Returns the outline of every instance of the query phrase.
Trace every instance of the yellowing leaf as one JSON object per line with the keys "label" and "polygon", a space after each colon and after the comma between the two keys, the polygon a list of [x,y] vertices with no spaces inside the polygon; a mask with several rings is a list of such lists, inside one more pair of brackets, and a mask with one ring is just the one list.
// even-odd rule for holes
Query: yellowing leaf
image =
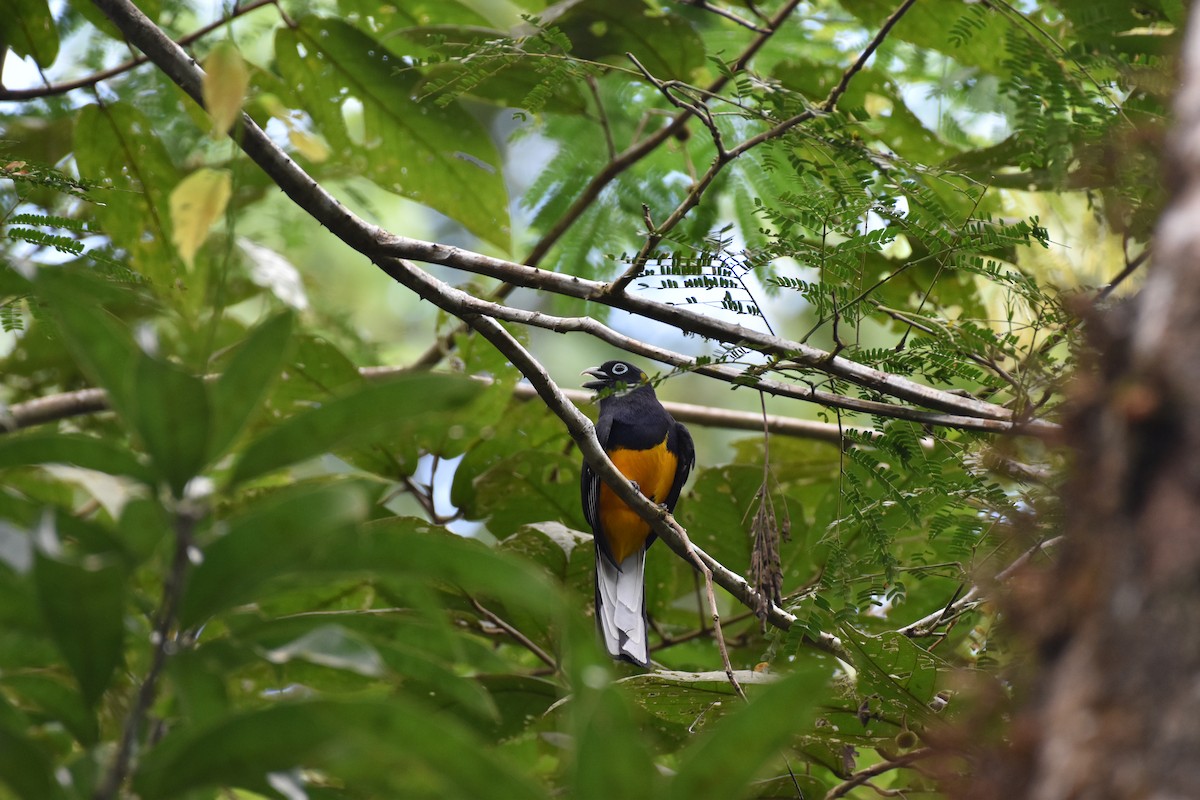
{"label": "yellowing leaf", "polygon": [[203,66],[205,74],[202,86],[204,103],[213,121],[213,137],[217,138],[227,133],[240,114],[249,85],[249,73],[243,60],[235,45],[227,40],[217,44],[204,61]]}
{"label": "yellowing leaf", "polygon": [[326,160],[329,154],[329,148],[321,138],[293,127],[289,126],[289,140],[293,147],[306,158],[313,163],[320,163]]}
{"label": "yellowing leaf", "polygon": [[195,254],[206,239],[211,226],[222,215],[231,196],[231,179],[228,171],[203,168],[194,172],[178,184],[170,195],[170,211],[173,228],[173,241],[186,265],[191,268]]}

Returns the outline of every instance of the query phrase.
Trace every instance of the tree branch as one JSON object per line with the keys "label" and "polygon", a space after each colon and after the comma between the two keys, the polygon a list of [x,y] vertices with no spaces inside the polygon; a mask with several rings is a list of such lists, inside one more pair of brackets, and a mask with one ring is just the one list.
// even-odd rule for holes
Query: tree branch
{"label": "tree branch", "polygon": [[[387,236],[382,230],[356,217],[284,153],[247,115],[243,114],[237,143],[293,201],[352,248],[372,255],[372,260],[389,275],[422,298],[463,320],[492,344],[527,378],[547,406],[561,419],[589,465],[622,501],[648,522],[673,551],[691,561],[691,550],[713,573],[714,580],[750,609],[761,605],[756,591],[741,577],[698,548],[687,546],[687,533],[667,511],[641,494],[618,470],[600,446],[592,423],[563,395],[544,368],[498,321],[470,307],[478,299],[437,279],[401,259],[382,257],[374,244]],[[201,69],[129,0],[94,0],[95,4],[179,86],[201,104]],[[824,632],[809,641],[813,646],[835,654],[845,654],[838,638]],[[795,622],[794,616],[771,604],[767,620],[785,630]],[[445,249],[443,245],[429,244],[436,249]]]}
{"label": "tree branch", "polygon": [[[189,560],[189,551],[192,546],[192,534],[199,515],[194,508],[182,507],[175,511],[175,548],[170,569],[164,580],[162,597],[151,640],[153,649],[150,667],[139,688],[133,706],[125,720],[117,750],[111,766],[93,795],[93,800],[115,800],[128,774],[135,743],[146,716],[156,697],[158,680],[174,645],[171,635],[175,622]],[[86,602],[86,598],[80,598],[80,602]]]}
{"label": "tree branch", "polygon": [[[966,593],[955,599],[941,609],[897,630],[897,632],[912,638],[920,638],[933,635],[934,629],[960,615],[972,606],[981,602],[983,591],[979,585],[974,585]],[[994,576],[993,583],[1003,583],[1038,553],[1055,546],[1061,542],[1062,537],[1055,537],[1037,543],[1014,560],[1010,565]]]}
{"label": "tree branch", "polygon": [[468,597],[475,610],[490,622],[532,653],[540,660],[557,673],[559,666],[554,659],[539,646],[516,628],[484,606],[475,597]]}
{"label": "tree branch", "polygon": [[917,761],[931,756],[935,751],[931,748],[920,748],[901,755],[893,759],[887,759],[857,772],[847,780],[829,790],[825,796],[825,800],[835,800],[846,795],[855,788],[864,784],[873,778],[892,770],[905,767]]}
{"label": "tree branch", "polygon": [[[667,219],[650,234],[624,274],[610,285],[607,292],[613,294],[623,294],[628,285],[642,273],[652,254],[668,233],[675,228],[700,201],[704,193],[727,164],[754,147],[783,135],[798,125],[818,115],[810,109],[790,118],[728,150],[724,149],[719,132],[710,119],[700,115],[698,110],[693,110],[693,114],[700,117],[710,129],[718,152],[705,174],[695,181],[685,197]],[[848,87],[850,81],[860,71],[894,26],[916,0],[904,0],[885,22],[881,29],[851,66],[844,73],[821,107],[822,112],[831,112]],[[670,102],[684,109],[691,109],[688,104],[679,102],[664,85],[656,81],[635,59],[635,63],[647,78]]]}
{"label": "tree branch", "polygon": [[[546,232],[526,258],[526,264],[533,266],[539,264],[557,242],[596,200],[604,189],[621,174],[652,152],[682,129],[695,113],[690,109],[683,109],[666,125],[646,138],[633,144],[615,158],[587,184],[576,199],[550,230]],[[724,88],[732,76],[743,69],[798,6],[801,0],[789,0],[771,20],[766,31],[757,36],[729,67],[729,75],[722,74],[710,84],[707,91],[714,94]]]}

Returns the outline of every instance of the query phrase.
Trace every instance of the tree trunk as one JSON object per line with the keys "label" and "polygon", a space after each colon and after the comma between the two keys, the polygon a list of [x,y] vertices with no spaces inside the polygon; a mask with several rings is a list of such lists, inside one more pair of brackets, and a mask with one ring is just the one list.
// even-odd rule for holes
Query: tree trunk
{"label": "tree trunk", "polygon": [[1036,648],[1031,687],[1021,694],[1005,748],[979,763],[962,797],[1049,800],[1116,798],[1200,798],[1200,19],[1193,15],[1182,55],[1176,117],[1164,163],[1174,192],[1157,228],[1153,269],[1137,302],[1089,315],[1089,334],[1096,353],[1077,381],[1068,435],[1078,457],[1066,494],[1067,534],[1061,558],[1050,575],[1014,585],[1010,599],[1014,629]]}

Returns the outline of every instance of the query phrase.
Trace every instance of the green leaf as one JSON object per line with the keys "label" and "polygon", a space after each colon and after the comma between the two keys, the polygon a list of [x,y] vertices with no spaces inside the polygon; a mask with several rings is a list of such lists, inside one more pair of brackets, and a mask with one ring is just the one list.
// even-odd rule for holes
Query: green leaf
{"label": "green leaf", "polygon": [[85,702],[93,706],[106,689],[123,655],[124,625],[124,603],[127,575],[120,566],[104,563],[97,557],[87,557],[79,564],[40,550],[35,556],[34,577],[39,603],[53,639],[79,683]]}
{"label": "green leaf", "polygon": [[409,418],[429,410],[443,410],[461,406],[482,389],[480,385],[468,379],[443,375],[420,374],[401,377],[387,382],[363,386],[350,394],[331,400],[320,407],[297,415],[274,427],[247,446],[234,470],[231,480],[235,484],[327,452],[337,447],[370,441],[395,420]]}
{"label": "green leaf", "polygon": [[353,632],[339,625],[321,625],[309,631],[302,636],[285,644],[269,650],[264,655],[273,664],[283,664],[296,659],[303,660],[320,666],[350,671],[369,677],[378,677],[384,673],[383,660],[371,644]]}
{"label": "green leaf", "polygon": [[670,784],[668,796],[682,800],[700,797],[729,798],[745,796],[750,783],[799,729],[808,724],[816,710],[815,698],[820,698],[832,674],[832,665],[825,660],[813,658],[799,669],[764,690],[681,753],[677,774]]}
{"label": "green leaf", "polygon": [[52,306],[60,323],[59,327],[82,371],[98,386],[106,390],[110,406],[125,419],[132,406],[131,393],[131,375],[138,360],[144,357],[126,327],[115,318],[89,300],[81,291],[87,285],[77,286],[68,275],[61,275],[47,269],[39,273],[36,284],[37,290]]}
{"label": "green leaf", "polygon": [[130,422],[138,432],[158,471],[177,497],[182,497],[185,485],[204,467],[208,448],[209,410],[207,394],[202,380],[166,362],[143,355],[134,368],[134,384],[131,394]]}
{"label": "green leaf", "polygon": [[83,746],[92,746],[98,742],[99,728],[95,712],[84,704],[77,690],[52,674],[8,674],[0,679],[0,683],[15,695],[21,698],[21,702],[35,722],[62,723]]}
{"label": "green leaf", "polygon": [[[933,0],[914,4],[890,33],[891,37],[942,53],[965,65],[978,67],[989,73],[1007,75],[1006,50],[1002,45],[1009,24],[1002,14],[979,9],[951,0]],[[895,4],[887,0],[844,0],[842,7],[863,21],[870,30],[877,30],[895,10]],[[957,28],[972,29],[972,35],[962,38],[947,36],[947,32]]]}
{"label": "green leaf", "polygon": [[182,599],[179,616],[182,626],[194,625],[220,610],[254,599],[259,588],[272,578],[297,571],[317,571],[328,568],[327,558],[349,534],[349,526],[365,516],[367,508],[361,489],[352,485],[338,484],[314,489],[306,487],[277,494],[257,503],[246,513],[228,522],[227,533],[204,549],[202,562],[193,572]]}
{"label": "green leaf", "polygon": [[126,475],[147,483],[153,483],[153,472],[125,447],[117,446],[109,440],[81,434],[72,434],[41,431],[0,437],[0,468],[37,464],[66,464],[114,475]]}
{"label": "green leaf", "polygon": [[632,800],[661,796],[660,780],[651,756],[652,751],[635,721],[628,701],[611,683],[597,690],[578,689],[572,700],[571,714],[576,753],[570,795],[579,800],[605,800],[616,797]]}
{"label": "green leaf", "polygon": [[107,182],[110,192],[96,192],[103,203],[93,209],[103,230],[111,236],[116,244],[129,252],[135,268],[162,293],[175,292],[175,280],[186,281],[183,265],[172,243],[170,223],[169,193],[178,183],[181,176],[166,148],[155,132],[160,127],[136,108],[122,102],[87,106],[80,111],[75,128],[75,151],[80,173],[84,178]]}
{"label": "green leaf", "polygon": [[538,720],[560,696],[559,687],[550,680],[517,674],[481,675],[476,679],[489,693],[499,714],[499,721],[490,728],[490,734],[498,740],[514,736],[528,728],[532,722]]}
{"label": "green leaf", "polygon": [[15,795],[23,800],[56,800],[65,796],[54,776],[54,765],[48,755],[24,734],[5,724],[0,724],[0,779]]}
{"label": "green leaf", "polygon": [[858,671],[857,681],[859,696],[877,696],[892,709],[915,720],[923,719],[931,713],[929,705],[936,691],[937,671],[942,662],[935,656],[902,634],[891,632],[877,636],[869,636],[848,625],[842,625],[840,632],[850,651],[855,654],[854,665]]}
{"label": "green leaf", "polygon": [[57,57],[59,50],[59,37],[52,13],[47,0],[9,0],[3,4],[4,21],[0,28],[0,45],[7,45],[17,56],[32,57],[41,68],[49,68]]}
{"label": "green leaf", "polygon": [[294,315],[285,311],[257,327],[238,348],[218,378],[209,387],[213,419],[209,436],[208,455],[213,461],[222,455],[260,407],[278,374],[294,323]]}
{"label": "green leaf", "polygon": [[[314,111],[314,120],[336,149],[352,149],[362,166],[361,172],[384,189],[423,203],[461,223],[472,233],[506,251],[511,247],[507,196],[496,148],[479,122],[458,105],[445,106],[414,100],[419,74],[403,68],[403,61],[380,43],[340,20],[312,16],[303,18],[298,27],[281,29],[276,36],[276,58],[280,71]],[[342,104],[351,97],[362,102],[364,130],[360,142],[352,141],[342,114]],[[461,191],[447,191],[447,186],[460,186]]]}
{"label": "green leaf", "polygon": [[568,10],[560,18],[548,13],[543,20],[560,28],[572,41],[572,55],[593,60],[605,60],[628,66],[627,52],[633,53],[652,75],[659,80],[681,80],[687,82],[694,78],[693,72],[704,65],[705,51],[703,41],[683,16],[672,13],[655,13],[641,0],[608,0],[603,3],[583,3],[563,4]]}
{"label": "green leaf", "polygon": [[267,774],[301,767],[328,772],[358,791],[387,796],[530,800],[546,796],[514,763],[496,757],[468,729],[424,706],[394,698],[384,701],[354,702],[323,700],[282,704],[229,716],[203,728],[185,728],[170,734],[142,760],[134,780],[135,791],[146,800],[165,800],[199,788],[223,786],[265,791]]}
{"label": "green leaf", "polygon": [[126,552],[130,554],[135,564],[143,562],[151,556],[160,543],[169,537],[171,533],[169,518],[165,510],[156,498],[134,498],[124,506],[117,524],[117,537]]}

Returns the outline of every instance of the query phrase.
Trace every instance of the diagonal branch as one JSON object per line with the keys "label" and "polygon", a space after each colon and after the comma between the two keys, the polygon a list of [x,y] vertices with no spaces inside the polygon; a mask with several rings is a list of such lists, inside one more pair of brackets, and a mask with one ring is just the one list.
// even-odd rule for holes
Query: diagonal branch
{"label": "diagonal branch", "polygon": [[[377,266],[414,293],[467,323],[485,338],[527,378],[544,402],[562,421],[588,463],[620,499],[651,524],[656,533],[677,554],[691,561],[692,553],[712,571],[714,580],[749,608],[761,605],[757,591],[744,579],[698,548],[687,546],[687,533],[666,510],[645,497],[621,474],[598,443],[593,424],[566,398],[540,363],[496,319],[469,308],[469,303],[478,299],[397,258],[382,258],[374,246],[385,234],[354,215],[307,174],[248,117],[244,114],[237,135],[240,147],[298,205],[352,248],[372,255]],[[95,4],[181,88],[201,104],[201,69],[129,0],[94,0]],[[838,638],[822,632],[808,641],[811,645],[831,653],[845,654]],[[772,603],[768,611],[768,622],[786,630],[795,622],[795,617]]]}

